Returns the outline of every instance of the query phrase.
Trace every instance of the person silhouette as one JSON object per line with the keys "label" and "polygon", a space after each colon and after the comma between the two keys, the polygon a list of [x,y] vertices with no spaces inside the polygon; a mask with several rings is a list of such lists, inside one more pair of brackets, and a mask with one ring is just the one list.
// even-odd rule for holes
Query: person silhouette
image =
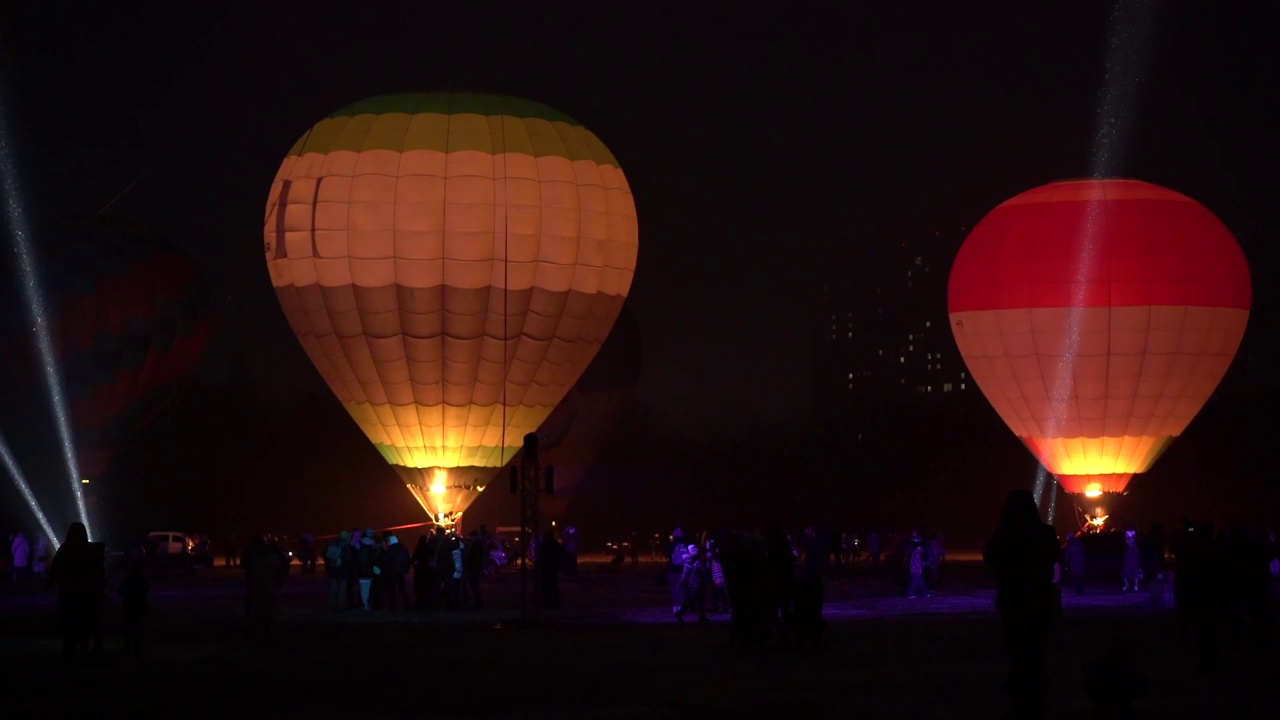
{"label": "person silhouette", "polygon": [[997,572],[996,608],[1000,616],[1009,667],[1008,687],[1013,717],[1038,718],[1047,715],[1049,682],[1047,664],[1048,639],[1055,615],[1055,566],[1058,560],[1059,548],[1054,529],[1041,521],[1033,495],[1029,490],[1013,490],[1006,497],[997,527],[984,553],[984,561]]}

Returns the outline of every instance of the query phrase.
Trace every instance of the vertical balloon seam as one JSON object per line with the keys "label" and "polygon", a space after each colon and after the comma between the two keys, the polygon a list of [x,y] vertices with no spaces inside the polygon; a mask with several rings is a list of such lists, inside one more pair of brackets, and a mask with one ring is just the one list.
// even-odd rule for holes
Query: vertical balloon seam
{"label": "vertical balloon seam", "polygon": [[[507,96],[499,96],[497,120],[503,127],[503,142],[500,150],[495,145],[495,135],[492,122],[494,116],[485,116],[492,182],[493,203],[491,225],[493,232],[489,249],[489,287],[484,300],[484,325],[481,330],[480,359],[476,372],[464,435],[464,441],[473,424],[480,425],[480,419],[475,394],[475,385],[480,383],[479,370],[483,362],[485,341],[489,338],[488,320],[491,315],[491,305],[494,301],[493,280],[498,239],[497,213],[500,207],[503,219],[502,240],[504,249],[502,302],[504,314],[504,327],[509,289],[507,285],[509,259],[505,255],[507,204],[509,200],[505,193],[505,111]],[[495,466],[491,448],[486,459],[482,455],[487,446],[486,437],[492,426],[495,409],[491,407],[484,409],[487,413],[478,442],[478,446],[472,465],[501,468],[502,451],[500,447],[498,461]],[[501,414],[502,422],[504,426],[500,432],[499,445],[505,442],[505,400],[506,370],[505,365],[501,379],[503,394],[499,401],[504,403]],[[494,161],[503,152],[503,195],[500,203],[498,196],[499,184]],[[502,345],[505,357],[505,337]]]}
{"label": "vertical balloon seam", "polygon": [[[439,406],[440,426],[442,430],[440,438],[442,446],[436,456],[444,463],[448,461],[444,439],[446,431],[446,399],[443,392],[445,383],[443,374],[447,365],[448,354],[446,349],[448,306],[445,301],[447,296],[447,260],[443,234],[449,226],[448,219],[448,185],[450,177],[449,166],[452,154],[450,151],[453,126],[455,119],[453,112],[454,93],[445,93],[444,98],[445,138],[444,149],[443,190],[441,194],[441,213],[442,243],[439,261],[441,282],[439,287],[441,315],[440,333],[438,339],[438,356],[441,360],[441,394]],[[458,455],[452,462],[456,466],[462,451],[459,446]]]}
{"label": "vertical balloon seam", "polygon": [[509,293],[510,289],[509,274],[510,253],[509,236],[509,148],[507,142],[507,120],[505,112],[507,96],[503,95],[500,103],[503,113],[500,119],[502,129],[503,175],[503,245],[504,249],[503,262],[504,279],[503,284],[503,340],[502,344],[503,362],[502,385],[500,399],[501,404],[500,455],[498,467],[503,468],[506,463],[506,444],[509,363],[508,349],[509,337]]}
{"label": "vertical balloon seam", "polygon": [[[583,183],[578,181],[576,168],[574,168],[575,177],[574,190],[577,200],[577,216],[578,241],[573,250],[573,258],[572,263],[575,268],[575,276],[580,266],[578,260],[581,252],[582,238],[582,215],[583,211],[582,190]],[[573,287],[576,283],[571,278],[570,283],[571,292],[565,295],[565,311],[561,312],[558,318],[545,354],[549,355],[554,347],[561,342],[561,331],[564,327]],[[573,157],[569,149],[570,141],[565,132],[585,134],[585,125],[580,129],[565,124],[563,129],[555,123],[550,123],[552,129],[560,139],[566,157]],[[587,362],[583,374],[589,369],[599,351],[599,344],[593,342],[593,347],[587,357]],[[572,391],[572,383],[564,388],[559,397],[550,403],[551,411],[561,402],[568,393]],[[559,365],[551,369],[558,376]],[[591,153],[587,153],[592,162],[597,162]],[[579,334],[585,323],[579,322]],[[596,287],[596,296],[600,295],[600,288]],[[544,354],[544,366],[547,361]],[[591,320],[588,316],[585,320]]]}
{"label": "vertical balloon seam", "polygon": [[[354,309],[353,316],[363,341],[354,343],[342,342],[341,346],[353,371],[359,366],[360,355],[352,357],[351,352],[368,352],[371,369],[378,381],[382,380],[379,364],[374,360],[370,338],[365,326],[365,312],[358,289],[349,236],[348,246],[345,258],[351,280],[348,290],[351,294]],[[378,120],[378,115],[372,115],[373,120],[367,128],[361,129],[353,117],[348,126],[355,126],[359,132],[363,136],[356,152],[358,157],[363,154]],[[352,225],[355,203],[351,202],[350,197],[355,180],[359,175],[357,165],[352,168],[352,185],[348,189],[348,197],[346,226],[348,230]],[[388,437],[394,439],[397,435],[381,414],[375,411],[374,416],[383,427]],[[363,386],[365,381],[357,376],[357,380]],[[324,173],[316,173],[317,181]],[[391,406],[387,397],[389,411]],[[313,263],[318,259],[313,256]],[[366,389],[363,394],[368,394]]]}
{"label": "vertical balloon seam", "polygon": [[[397,320],[400,350],[404,373],[410,384],[410,394],[413,400],[414,419],[418,427],[418,433],[422,434],[421,419],[418,415],[416,399],[412,390],[412,369],[409,363],[409,352],[405,324],[407,309],[397,300]],[[393,198],[398,198],[404,157],[413,116],[411,114],[404,127],[404,131],[400,143],[401,150],[398,154]],[[394,219],[393,209],[392,224],[392,263],[399,262],[399,228]],[[398,294],[400,290],[398,273],[392,272],[393,287]],[[423,441],[424,446],[426,441],[424,436]]]}

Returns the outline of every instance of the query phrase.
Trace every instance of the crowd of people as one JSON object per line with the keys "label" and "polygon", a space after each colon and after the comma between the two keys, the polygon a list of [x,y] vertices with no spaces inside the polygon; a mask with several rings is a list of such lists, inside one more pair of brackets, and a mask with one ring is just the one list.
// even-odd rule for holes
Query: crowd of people
{"label": "crowd of people", "polygon": [[[330,580],[329,606],[334,610],[414,610],[419,611],[479,609],[483,606],[482,577],[495,571],[507,562],[508,545],[483,526],[466,534],[440,527],[419,536],[411,552],[394,532],[377,533],[371,528],[343,531],[328,544],[323,556],[324,571]],[[545,608],[559,607],[558,577],[562,571],[576,572],[576,536],[576,532],[567,533],[563,545],[551,529],[531,547],[535,570],[538,574]]]}

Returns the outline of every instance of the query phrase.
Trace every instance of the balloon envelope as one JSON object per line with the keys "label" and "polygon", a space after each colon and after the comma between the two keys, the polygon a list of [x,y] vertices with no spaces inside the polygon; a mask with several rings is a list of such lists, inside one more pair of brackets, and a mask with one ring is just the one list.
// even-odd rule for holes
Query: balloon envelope
{"label": "balloon envelope", "polygon": [[[207,289],[195,263],[168,244],[145,231],[118,220],[103,218],[40,236],[37,250],[41,289],[82,473],[93,480],[104,474],[117,451],[178,398],[198,368],[211,335]],[[46,402],[42,365],[24,307],[14,288],[7,298],[9,365],[31,402]]]}
{"label": "balloon envelope", "polygon": [[1140,180],[1099,180],[1058,181],[1023,193],[997,206],[973,229],[957,255],[950,276],[948,301],[952,332],[971,375],[1001,417],[1067,491],[1091,496],[1123,491],[1133,474],[1146,472],[1173,439],[1181,434],[1223,378],[1242,340],[1249,314],[1251,289],[1248,266],[1240,246],[1219,219],[1192,198]]}
{"label": "balloon envelope", "polygon": [[433,518],[455,519],[519,449],[523,436],[537,429],[586,368],[612,327],[631,285],[637,256],[638,234],[634,201],[617,161],[595,135],[571,118],[541,104],[514,98],[457,93],[383,95],[343,108],[316,124],[289,150],[271,187],[264,225],[266,261],[274,288],[294,332],[330,388]]}
{"label": "balloon envelope", "polygon": [[616,433],[623,415],[633,398],[640,379],[642,348],[639,326],[634,316],[625,307],[602,348],[579,380],[539,429],[541,463],[555,466],[555,491],[543,499],[543,509],[550,519],[560,519],[594,467],[604,447]]}

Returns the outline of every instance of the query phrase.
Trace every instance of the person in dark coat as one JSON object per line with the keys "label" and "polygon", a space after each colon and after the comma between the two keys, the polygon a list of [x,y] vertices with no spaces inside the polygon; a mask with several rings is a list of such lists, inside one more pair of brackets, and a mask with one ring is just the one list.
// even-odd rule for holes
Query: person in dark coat
{"label": "person in dark coat", "polygon": [[267,542],[262,534],[256,534],[252,539],[250,545],[243,555],[241,564],[245,573],[247,589],[247,601],[246,614],[250,630],[257,626],[262,626],[264,642],[268,644],[272,641],[273,624],[278,610],[278,591],[287,570],[278,551]]}
{"label": "person in dark coat", "polygon": [[1010,666],[1008,687],[1014,716],[1020,718],[1041,718],[1047,714],[1049,676],[1047,665],[1048,639],[1055,615],[1057,589],[1053,580],[1060,550],[1054,529],[1041,521],[1033,495],[1029,490],[1013,490],[1006,497],[997,528],[984,553],[984,561],[998,573],[996,607],[1000,615],[1005,644]]}
{"label": "person in dark coat", "polygon": [[382,576],[383,581],[384,597],[387,607],[392,610],[401,609],[408,610],[410,606],[409,598],[405,583],[405,578],[411,566],[411,556],[408,550],[393,533],[387,536],[387,544],[385,560]]}
{"label": "person in dark coat", "polygon": [[537,545],[535,552],[535,569],[540,583],[541,601],[541,607],[547,609],[558,609],[561,603],[558,582],[562,559],[560,543],[556,540],[553,531],[547,530]]}
{"label": "person in dark coat", "polygon": [[88,651],[91,638],[94,642],[94,651],[102,651],[99,605],[107,586],[104,555],[100,544],[89,543],[86,526],[78,521],[70,525],[64,542],[55,555],[47,583],[58,588],[57,617],[62,636],[64,655],[70,656],[77,650],[83,652]]}
{"label": "person in dark coat", "polygon": [[1077,596],[1085,594],[1084,585],[1086,569],[1085,549],[1083,538],[1083,532],[1077,532],[1067,536],[1066,545],[1064,553],[1067,574],[1074,592]]}
{"label": "person in dark coat", "polygon": [[1214,525],[1208,522],[1196,526],[1188,520],[1175,541],[1175,600],[1179,614],[1191,629],[1200,672],[1206,675],[1216,674],[1218,667],[1218,639],[1217,613],[1221,605],[1221,559],[1216,542]]}
{"label": "person in dark coat", "polygon": [[429,542],[427,535],[421,535],[418,539],[416,546],[411,558],[413,570],[413,579],[415,602],[416,609],[422,612],[432,607],[434,603],[432,591],[434,580],[432,568],[430,564],[435,555],[434,549]]}
{"label": "person in dark coat", "polygon": [[123,650],[125,654],[140,655],[144,620],[150,611],[148,599],[149,583],[143,562],[139,560],[133,563],[128,574],[119,588],[122,604],[121,608],[124,646]]}

